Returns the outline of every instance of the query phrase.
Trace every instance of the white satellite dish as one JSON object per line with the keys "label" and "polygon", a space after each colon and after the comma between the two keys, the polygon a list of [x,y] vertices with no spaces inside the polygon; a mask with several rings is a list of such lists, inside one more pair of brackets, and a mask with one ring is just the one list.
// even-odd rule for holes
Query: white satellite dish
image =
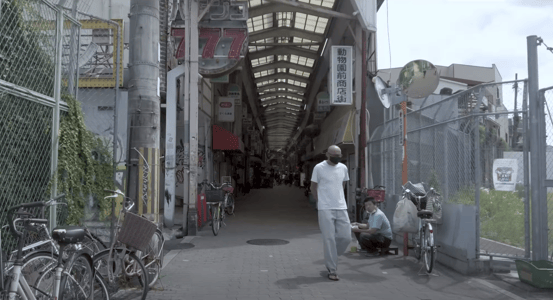
{"label": "white satellite dish", "polygon": [[384,90],[385,89],[389,87],[386,84],[379,76],[375,76],[373,79],[374,85],[375,83],[375,88],[378,95],[379,99],[384,107],[388,108],[390,107],[390,103],[388,95]]}

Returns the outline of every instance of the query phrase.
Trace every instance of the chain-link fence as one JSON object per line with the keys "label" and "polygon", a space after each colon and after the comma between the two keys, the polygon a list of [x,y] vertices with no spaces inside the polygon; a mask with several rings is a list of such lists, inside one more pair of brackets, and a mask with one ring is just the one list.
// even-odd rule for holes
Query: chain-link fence
{"label": "chain-link fence", "polygon": [[[374,131],[369,143],[370,163],[375,185],[385,185],[389,195],[402,195],[402,162],[404,155],[407,160],[408,180],[414,183],[425,182],[436,189],[443,197],[446,203],[467,205],[476,207],[476,232],[471,235],[479,238],[475,245],[476,253],[498,256],[529,257],[525,249],[529,242],[526,202],[528,187],[524,182],[528,161],[523,158],[527,153],[524,147],[524,122],[525,108],[522,104],[525,100],[526,81],[480,85],[453,95],[432,95],[424,99],[409,100],[406,117],[407,131],[407,152],[403,151],[402,124],[399,105],[386,111],[385,122]],[[445,213],[443,222],[449,222]]]}
{"label": "chain-link fence", "polygon": [[[67,112],[67,105],[62,101],[57,109],[56,100],[60,100],[61,95],[75,95],[77,60],[65,49],[71,49],[71,43],[79,34],[81,24],[70,18],[64,18],[59,8],[44,0],[1,0],[0,5],[0,139],[3,145],[0,151],[0,224],[5,225],[7,220],[7,208],[22,203],[43,200],[49,197],[51,175],[56,169],[57,153],[56,148],[57,131],[53,130],[59,128],[59,110]],[[63,223],[66,210],[58,210],[58,222]],[[4,239],[3,250],[10,249],[14,245]],[[40,213],[48,218],[48,210]],[[3,238],[8,237],[3,230]]]}
{"label": "chain-link fence", "polygon": [[[546,180],[553,180],[553,116],[551,113],[553,110],[553,87],[551,87],[540,90],[540,97],[543,101],[545,106],[545,121],[546,143]],[[548,216],[547,220],[548,236],[548,254],[549,252],[548,258],[553,261],[553,187],[549,186],[547,189],[547,206]]]}
{"label": "chain-link fence", "polygon": [[[94,136],[97,142],[93,151],[94,159],[100,163],[113,165],[115,169],[114,177],[117,188],[124,191],[126,184],[126,174],[125,169],[127,137],[126,113],[127,109],[127,93],[119,90],[123,82],[123,35],[123,20],[106,20],[78,11],[74,16],[82,25],[80,38],[78,42],[79,56],[79,73],[77,99],[81,106],[86,127]],[[89,195],[88,202],[85,208],[85,218],[90,229],[107,241],[109,234],[108,228],[109,224],[102,222],[98,208],[98,203],[106,194]],[[118,211],[114,206],[113,210]]]}

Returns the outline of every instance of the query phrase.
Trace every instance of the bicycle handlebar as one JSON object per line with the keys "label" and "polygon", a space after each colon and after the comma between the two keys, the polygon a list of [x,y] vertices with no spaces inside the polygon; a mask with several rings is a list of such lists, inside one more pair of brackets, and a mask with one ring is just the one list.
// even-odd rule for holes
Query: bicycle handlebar
{"label": "bicycle handlebar", "polygon": [[104,189],[105,192],[113,193],[115,195],[108,196],[104,198],[116,198],[116,195],[119,195],[123,197],[124,199],[125,205],[123,205],[123,209],[125,209],[125,211],[130,211],[134,206],[135,205],[133,200],[125,195],[124,193],[119,190],[114,190]]}
{"label": "bicycle handlebar", "polygon": [[[40,208],[66,203],[58,203],[57,200],[65,196],[64,192],[51,199],[47,201],[40,201],[28,203],[25,203],[10,207],[8,210],[8,216],[17,215],[27,217],[21,218],[16,218],[12,221],[8,223],[10,231],[13,235],[20,238],[23,234],[15,229],[16,222],[25,221],[32,223],[47,224],[48,220],[45,219],[31,218],[32,214],[28,212],[22,211],[20,209],[25,208]],[[20,211],[16,211],[18,208]]]}
{"label": "bicycle handlebar", "polygon": [[232,186],[232,184],[227,182],[220,184],[222,185],[216,186],[214,182],[209,182],[206,180],[204,180],[199,184],[204,185],[204,184],[210,186],[214,189],[218,190],[221,189],[226,186]]}

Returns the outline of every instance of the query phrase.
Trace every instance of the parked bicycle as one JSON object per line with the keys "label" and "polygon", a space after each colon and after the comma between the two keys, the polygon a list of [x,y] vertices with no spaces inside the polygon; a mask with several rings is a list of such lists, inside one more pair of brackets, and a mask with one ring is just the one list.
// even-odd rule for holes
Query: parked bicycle
{"label": "parked bicycle", "polygon": [[200,184],[205,188],[204,192],[206,196],[206,205],[208,206],[211,217],[212,232],[216,237],[222,224],[226,225],[224,221],[226,214],[233,215],[235,206],[234,198],[232,193],[234,189],[230,183],[224,183],[218,186],[205,180]]}
{"label": "parked bicycle", "polygon": [[[46,225],[49,220],[37,218],[27,210],[34,208],[44,208],[58,204],[57,199],[62,198],[63,194],[46,202],[36,202],[23,204],[12,207],[8,210],[10,232],[17,241],[17,251],[14,261],[8,261],[5,266],[0,267],[0,292],[3,297],[8,296],[9,300],[16,299],[92,299],[109,299],[106,288],[101,278],[95,276],[95,271],[92,264],[92,259],[89,254],[83,251],[82,243],[85,239],[85,229],[74,226],[61,226],[54,229],[51,238],[56,241],[59,246],[59,256],[53,252],[41,251],[32,252],[24,256],[24,244],[29,233],[36,230],[37,226]],[[43,262],[38,269],[35,265],[39,261]],[[0,254],[0,262],[4,261]]]}
{"label": "parked bicycle", "polygon": [[145,252],[157,228],[155,224],[142,217],[130,212],[135,203],[120,191],[104,190],[112,194],[104,198],[117,198],[121,196],[123,200],[115,228],[115,232],[113,240],[109,248],[99,252],[93,258],[94,267],[106,281],[110,294],[110,299],[145,299],[149,290],[150,281],[148,271],[142,261],[142,253]]}
{"label": "parked bicycle", "polygon": [[426,209],[430,197],[440,196],[432,187],[426,189],[423,183],[414,184],[407,182],[403,187],[403,197],[406,197],[414,203],[417,208],[417,216],[419,219],[419,224],[418,237],[413,237],[413,241],[416,260],[424,259],[424,266],[427,273],[431,273],[434,265],[437,252],[437,248],[434,237],[434,229],[433,225],[437,222],[433,218],[434,214],[433,210]]}

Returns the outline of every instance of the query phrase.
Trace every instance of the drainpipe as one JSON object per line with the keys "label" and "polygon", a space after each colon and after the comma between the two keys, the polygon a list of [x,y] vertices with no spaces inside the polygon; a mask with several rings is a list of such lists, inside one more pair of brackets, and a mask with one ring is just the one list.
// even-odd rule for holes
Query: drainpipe
{"label": "drainpipe", "polygon": [[171,228],[174,226],[175,194],[175,179],[176,157],[176,145],[178,140],[176,135],[177,127],[177,105],[178,101],[177,86],[177,79],[185,74],[185,65],[180,65],[167,73],[166,116],[166,142],[165,165],[165,180],[164,203],[164,223],[166,227]]}

